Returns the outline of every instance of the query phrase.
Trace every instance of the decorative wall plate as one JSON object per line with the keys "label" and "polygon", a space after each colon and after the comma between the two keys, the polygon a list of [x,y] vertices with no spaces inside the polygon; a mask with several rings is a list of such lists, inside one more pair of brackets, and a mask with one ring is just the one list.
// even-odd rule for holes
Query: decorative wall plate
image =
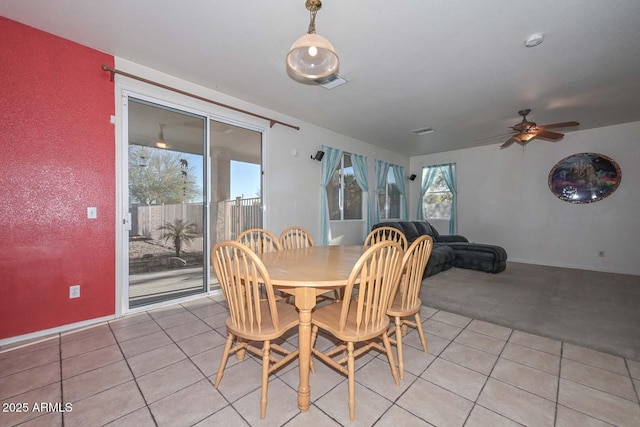
{"label": "decorative wall plate", "polygon": [[619,165],[613,160],[605,155],[593,153],[579,153],[567,157],[559,161],[552,169],[549,174],[548,183],[550,189],[559,199],[572,203],[582,204],[595,202],[607,197],[617,189],[621,179],[621,173]]}

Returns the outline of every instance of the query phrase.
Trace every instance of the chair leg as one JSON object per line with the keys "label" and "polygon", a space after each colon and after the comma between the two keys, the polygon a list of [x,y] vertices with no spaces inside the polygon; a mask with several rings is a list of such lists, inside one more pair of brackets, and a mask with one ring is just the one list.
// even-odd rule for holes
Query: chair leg
{"label": "chair leg", "polygon": [[347,360],[348,368],[348,388],[349,396],[348,400],[350,421],[354,421],[355,417],[355,369],[354,346],[354,342],[347,342],[348,354]]}
{"label": "chair leg", "polygon": [[[239,361],[243,361],[246,355],[246,348],[242,347],[244,348],[240,348],[236,353],[236,359]],[[242,342],[243,341],[242,338],[237,337],[236,339],[238,343]]]}
{"label": "chair leg", "polygon": [[318,330],[318,326],[313,325],[315,326],[312,327],[312,331],[311,338],[310,347],[313,349],[315,345],[315,342],[317,338]]}
{"label": "chair leg", "polygon": [[403,334],[402,329],[403,324],[400,317],[396,315],[395,320],[395,334],[396,344],[398,359],[398,367],[400,379],[404,378],[403,352],[402,339]]}
{"label": "chair leg", "polygon": [[264,419],[266,415],[267,400],[268,384],[268,379],[270,363],[270,341],[264,341],[263,350],[262,373],[262,386],[261,390],[260,411],[260,415],[261,419]]}
{"label": "chair leg", "polygon": [[292,299],[292,295],[287,294],[284,292],[280,291],[280,295],[281,299],[283,299],[285,303],[290,304],[292,304],[291,297]]}
{"label": "chair leg", "polygon": [[401,384],[400,383],[398,377],[398,375],[393,355],[389,338],[386,332],[382,336],[388,359],[390,364],[393,377],[396,384],[397,385]]}
{"label": "chair leg", "polygon": [[416,325],[424,352],[428,352],[428,348],[426,340],[424,334],[421,321],[420,314],[416,312],[415,317],[415,321]]}
{"label": "chair leg", "polygon": [[225,369],[231,347],[234,337],[230,332],[226,341],[219,367],[218,373],[217,374],[215,384],[215,386],[217,389],[222,378],[224,370]]}

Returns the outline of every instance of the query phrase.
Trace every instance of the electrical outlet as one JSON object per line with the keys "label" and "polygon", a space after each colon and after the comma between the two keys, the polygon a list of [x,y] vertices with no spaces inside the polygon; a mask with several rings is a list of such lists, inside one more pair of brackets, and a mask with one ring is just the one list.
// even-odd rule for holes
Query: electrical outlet
{"label": "electrical outlet", "polygon": [[598,254],[599,257],[604,257],[605,255],[604,250],[600,250]]}
{"label": "electrical outlet", "polygon": [[73,285],[69,287],[69,298],[79,298],[80,296],[80,285]]}

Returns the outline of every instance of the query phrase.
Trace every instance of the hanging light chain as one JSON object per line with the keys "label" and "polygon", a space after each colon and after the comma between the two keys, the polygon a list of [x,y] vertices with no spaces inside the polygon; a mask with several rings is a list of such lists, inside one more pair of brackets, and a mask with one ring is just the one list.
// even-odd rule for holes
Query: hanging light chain
{"label": "hanging light chain", "polygon": [[310,23],[308,29],[308,34],[314,34],[316,33],[315,26],[315,19],[317,12],[317,10],[313,10],[311,11],[310,12]]}
{"label": "hanging light chain", "polygon": [[316,32],[315,25],[315,21],[317,12],[322,6],[321,0],[308,0],[305,2],[305,6],[310,12],[310,23],[308,29],[308,34],[315,34]]}

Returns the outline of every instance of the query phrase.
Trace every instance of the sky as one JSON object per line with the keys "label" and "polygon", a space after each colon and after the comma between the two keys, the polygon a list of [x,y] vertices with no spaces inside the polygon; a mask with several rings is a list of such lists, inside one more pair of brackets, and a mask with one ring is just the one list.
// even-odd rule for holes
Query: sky
{"label": "sky", "polygon": [[[261,170],[259,164],[241,162],[232,160],[230,167],[231,178],[230,199],[235,199],[236,197],[253,198],[257,197],[260,190],[261,174]],[[201,188],[202,184],[203,175],[202,162],[202,156],[186,154],[185,156],[189,162],[192,173],[195,173],[196,181]]]}
{"label": "sky", "polygon": [[250,198],[259,197],[261,172],[259,164],[241,162],[231,160],[231,181],[230,198],[233,199],[237,197]]}

